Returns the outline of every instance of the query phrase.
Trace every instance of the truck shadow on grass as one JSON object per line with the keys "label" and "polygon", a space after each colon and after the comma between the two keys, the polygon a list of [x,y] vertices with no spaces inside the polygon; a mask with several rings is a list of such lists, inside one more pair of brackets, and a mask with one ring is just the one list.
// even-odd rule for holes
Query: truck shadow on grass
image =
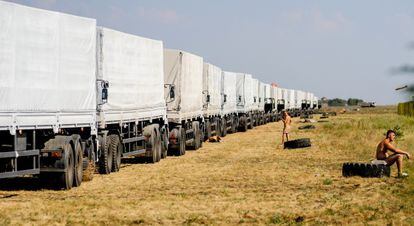
{"label": "truck shadow on grass", "polygon": [[[37,191],[45,189],[48,190],[63,190],[57,186],[55,181],[58,177],[54,178],[52,175],[50,178],[41,178],[38,176],[26,176],[22,177],[10,178],[0,179],[0,191]],[[134,164],[153,164],[148,162],[145,158],[126,158],[121,160],[122,164],[120,169],[128,167]],[[0,200],[3,198],[9,198],[7,197],[2,197],[0,192]],[[99,173],[94,173],[97,174]]]}
{"label": "truck shadow on grass", "polygon": [[[53,184],[49,183],[45,183],[39,178],[34,176],[32,177],[21,177],[13,178],[1,179],[0,182],[0,191],[17,191],[21,190],[24,191],[35,191],[44,189],[57,190],[61,190],[58,188],[53,186]],[[0,199],[5,198],[0,195]]]}

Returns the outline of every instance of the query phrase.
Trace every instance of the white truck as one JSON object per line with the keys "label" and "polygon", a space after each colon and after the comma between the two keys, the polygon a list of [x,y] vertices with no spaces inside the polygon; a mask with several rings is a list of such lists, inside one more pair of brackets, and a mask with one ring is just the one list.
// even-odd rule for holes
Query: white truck
{"label": "white truck", "polygon": [[237,73],[236,89],[237,101],[237,108],[239,123],[237,128],[241,131],[245,131],[248,129],[252,129],[254,120],[253,119],[253,113],[252,115],[254,105],[253,98],[253,80],[251,74]]}
{"label": "white truck", "polygon": [[165,98],[167,105],[167,115],[170,133],[169,138],[169,151],[177,155],[184,155],[187,148],[195,149],[196,150],[201,147],[204,136],[203,97],[203,58],[193,54],[179,50],[164,49],[164,84]]}
{"label": "white truck", "polygon": [[203,72],[203,112],[205,127],[204,140],[206,140],[213,135],[226,136],[227,132],[225,119],[221,117],[222,97],[222,70],[218,67],[208,63],[204,63]]}
{"label": "white truck", "polygon": [[97,88],[98,94],[97,107],[98,136],[100,151],[98,165],[99,172],[107,174],[119,170],[122,157],[136,157],[141,156],[146,157],[147,162],[154,163],[167,156],[168,142],[168,129],[163,88],[164,81],[163,60],[163,42],[128,34],[102,27],[97,28]]}
{"label": "white truck", "polygon": [[[55,180],[54,184],[61,188],[68,189],[80,185],[83,179],[91,179],[97,161],[100,173],[108,173],[119,170],[121,157],[143,155],[149,157],[152,162],[158,161],[162,154],[161,130],[166,129],[166,113],[163,95],[163,52],[162,42],[142,38],[103,28],[97,29],[95,20],[60,13],[37,9],[6,2],[0,2],[0,29],[2,36],[0,43],[0,58],[4,60],[0,67],[1,88],[0,105],[0,178],[15,177],[23,175],[37,175]],[[89,178],[84,178],[84,171],[92,171]]]}
{"label": "white truck", "polygon": [[226,124],[226,132],[236,133],[239,122],[237,110],[237,101],[236,103],[237,97],[236,91],[237,73],[232,72],[224,71],[222,73],[222,83],[221,87],[222,91],[221,93],[222,97],[221,116],[226,121],[225,126]]}
{"label": "white truck", "polygon": [[57,186],[68,189],[81,184],[83,175],[83,160],[94,162],[92,154],[97,133],[96,120],[96,57],[95,53],[96,41],[96,20],[27,7],[12,3],[0,1],[0,119],[0,178],[16,177],[23,175],[39,175],[53,174]]}

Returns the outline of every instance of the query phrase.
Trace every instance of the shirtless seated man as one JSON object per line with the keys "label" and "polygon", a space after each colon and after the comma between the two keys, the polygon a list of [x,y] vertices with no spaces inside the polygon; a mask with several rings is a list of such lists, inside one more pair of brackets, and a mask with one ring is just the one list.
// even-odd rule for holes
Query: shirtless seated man
{"label": "shirtless seated man", "polygon": [[[379,143],[377,147],[376,154],[376,158],[379,160],[384,160],[387,164],[389,166],[393,165],[396,161],[397,165],[398,171],[398,177],[407,177],[408,175],[407,173],[403,173],[402,171],[403,165],[403,157],[406,156],[409,160],[410,158],[410,154],[399,149],[394,147],[392,143],[395,139],[396,135],[395,131],[391,130],[388,130],[386,134],[386,138]],[[394,154],[389,155],[388,156],[388,151],[392,152]]]}

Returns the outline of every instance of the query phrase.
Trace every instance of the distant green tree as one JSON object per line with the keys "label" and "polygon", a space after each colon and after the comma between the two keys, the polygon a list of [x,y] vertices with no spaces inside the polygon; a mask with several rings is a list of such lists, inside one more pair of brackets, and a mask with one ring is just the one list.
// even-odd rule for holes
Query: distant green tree
{"label": "distant green tree", "polygon": [[328,105],[331,106],[346,106],[347,102],[347,101],[343,99],[335,98],[336,99],[332,99],[328,100]]}
{"label": "distant green tree", "polygon": [[362,99],[353,98],[349,98],[347,102],[348,106],[356,106],[364,102]]}

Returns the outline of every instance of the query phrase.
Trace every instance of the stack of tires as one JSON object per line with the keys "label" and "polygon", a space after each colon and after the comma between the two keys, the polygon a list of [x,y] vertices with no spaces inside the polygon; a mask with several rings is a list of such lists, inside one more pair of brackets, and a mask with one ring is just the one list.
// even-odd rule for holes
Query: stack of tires
{"label": "stack of tires", "polygon": [[390,167],[384,164],[380,164],[360,163],[344,163],[342,169],[342,175],[345,177],[355,176],[368,177],[374,177],[381,178],[385,176],[389,177],[391,173],[391,171]]}

